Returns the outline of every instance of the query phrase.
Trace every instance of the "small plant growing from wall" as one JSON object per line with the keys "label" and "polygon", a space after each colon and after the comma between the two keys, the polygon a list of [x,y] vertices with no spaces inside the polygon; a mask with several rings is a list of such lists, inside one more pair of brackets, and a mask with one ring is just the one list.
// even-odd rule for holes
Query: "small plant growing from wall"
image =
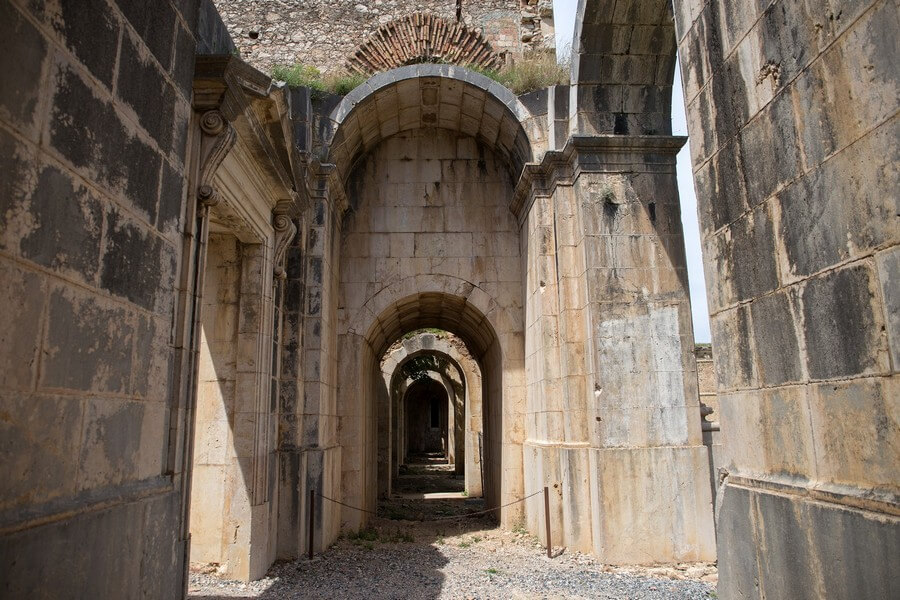
{"label": "small plant growing from wall", "polygon": [[345,95],[366,81],[366,77],[359,74],[348,74],[344,73],[324,74],[314,66],[299,63],[292,65],[277,65],[273,67],[272,77],[277,80],[284,81],[289,87],[307,87],[314,91],[341,95]]}
{"label": "small plant growing from wall", "polygon": [[557,62],[556,56],[553,51],[536,51],[528,54],[520,60],[513,62],[495,70],[471,66],[469,68],[509,88],[514,94],[519,95],[531,92],[554,85],[568,85],[570,80],[569,64]]}
{"label": "small plant growing from wall", "polygon": [[[496,69],[487,68],[475,65],[467,65],[468,68],[498,82],[511,90],[514,94],[519,95],[545,88],[552,85],[563,85],[569,83],[569,68],[567,64],[557,62],[555,53],[545,51],[534,51],[519,60]],[[292,65],[276,65],[272,70],[272,77],[277,80],[286,82],[289,87],[307,87],[315,92],[345,95],[366,81],[367,76],[357,73],[350,74],[342,72],[331,74],[324,74],[316,67],[300,63]],[[436,64],[442,64],[442,61],[432,61]]]}

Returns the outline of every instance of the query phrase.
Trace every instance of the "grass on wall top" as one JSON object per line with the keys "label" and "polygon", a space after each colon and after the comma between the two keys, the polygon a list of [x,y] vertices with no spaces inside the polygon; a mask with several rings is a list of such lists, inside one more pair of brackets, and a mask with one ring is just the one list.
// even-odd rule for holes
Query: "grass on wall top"
{"label": "grass on wall top", "polygon": [[[569,65],[557,63],[554,52],[534,52],[527,55],[522,59],[496,70],[486,69],[471,65],[467,67],[507,87],[517,96],[551,86],[569,83]],[[293,65],[276,65],[272,71],[272,78],[285,82],[291,87],[307,87],[317,92],[345,95],[366,81],[367,77],[363,75],[342,73],[323,74],[317,67],[298,63]]]}

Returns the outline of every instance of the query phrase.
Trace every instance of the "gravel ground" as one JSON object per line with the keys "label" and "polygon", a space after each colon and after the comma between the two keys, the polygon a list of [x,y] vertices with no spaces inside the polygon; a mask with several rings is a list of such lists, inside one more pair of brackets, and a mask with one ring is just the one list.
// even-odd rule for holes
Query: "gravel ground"
{"label": "gravel ground", "polygon": [[556,549],[557,557],[548,560],[545,550],[530,535],[496,529],[488,520],[468,518],[463,525],[429,524],[375,518],[372,528],[362,538],[341,540],[313,561],[303,560],[275,564],[265,579],[247,584],[224,581],[208,574],[192,573],[189,597],[208,600],[229,598],[292,599],[531,599],[698,599],[714,598],[715,567],[711,565],[684,565],[666,568],[610,568],[588,556]]}
{"label": "gravel ground", "polygon": [[397,496],[379,504],[379,517],[373,519],[367,532],[341,539],[324,553],[310,560],[275,563],[264,580],[246,583],[217,579],[211,566],[191,571],[189,598],[210,600],[259,598],[265,600],[308,599],[366,600],[513,599],[696,600],[715,597],[716,566],[703,564],[648,568],[607,566],[586,555],[555,547],[553,560],[546,557],[546,550],[529,534],[498,529],[487,516],[465,516],[483,509],[483,499],[459,497],[423,500],[404,497],[403,492],[426,491],[458,492],[461,488],[449,466],[429,462],[404,468],[396,484]]}

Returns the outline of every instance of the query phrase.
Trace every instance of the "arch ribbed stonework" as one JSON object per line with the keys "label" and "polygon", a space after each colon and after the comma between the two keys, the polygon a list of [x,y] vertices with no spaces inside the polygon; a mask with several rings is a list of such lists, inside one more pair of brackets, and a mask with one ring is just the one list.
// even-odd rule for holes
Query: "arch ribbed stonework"
{"label": "arch ribbed stonework", "polygon": [[533,160],[533,147],[540,147],[543,134],[529,110],[508,88],[478,73],[457,65],[418,64],[402,67],[376,75],[347,94],[329,115],[331,133],[322,139],[326,149],[323,161],[335,164],[339,179],[345,180],[358,160],[384,140],[400,132],[433,127],[459,132],[475,138],[498,153],[508,164],[512,181],[517,181],[524,165]]}
{"label": "arch ribbed stonework", "polygon": [[675,30],[671,4],[668,0],[580,0],[575,24],[571,73],[574,103],[570,115],[570,134],[671,135],[671,97],[676,55]]}
{"label": "arch ribbed stonework", "polygon": [[490,45],[478,31],[470,29],[460,22],[453,22],[428,13],[415,13],[385,24],[362,44],[346,62],[346,67],[349,71],[369,75],[407,65],[426,62],[438,62],[486,68],[498,68],[502,62]]}

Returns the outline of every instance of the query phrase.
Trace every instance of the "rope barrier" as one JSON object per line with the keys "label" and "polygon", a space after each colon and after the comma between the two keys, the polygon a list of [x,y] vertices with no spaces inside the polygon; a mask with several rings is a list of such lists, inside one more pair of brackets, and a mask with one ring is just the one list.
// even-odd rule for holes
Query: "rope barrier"
{"label": "rope barrier", "polygon": [[339,505],[365,513],[377,516],[376,512],[364,509],[357,507],[335,500],[320,493],[317,493],[318,496],[324,499]]}
{"label": "rope barrier", "polygon": [[[459,519],[464,519],[490,513],[524,501],[544,492],[540,490],[521,498],[520,498],[506,504],[493,508],[464,514],[445,517],[440,517],[432,519],[413,520],[417,522],[435,522]],[[378,516],[376,512],[353,506],[331,498],[319,493],[316,494],[320,497],[334,503],[360,512]]]}

